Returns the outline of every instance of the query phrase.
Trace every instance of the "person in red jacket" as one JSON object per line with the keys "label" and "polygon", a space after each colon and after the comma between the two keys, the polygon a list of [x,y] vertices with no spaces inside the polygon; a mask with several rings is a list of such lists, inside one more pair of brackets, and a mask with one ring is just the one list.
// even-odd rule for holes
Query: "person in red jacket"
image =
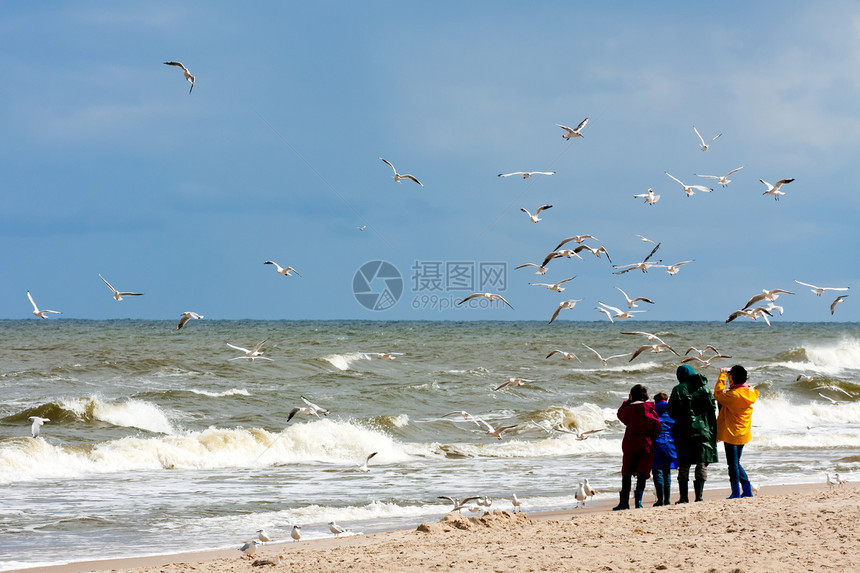
{"label": "person in red jacket", "polygon": [[648,401],[647,387],[637,384],[631,389],[628,400],[623,402],[617,413],[617,417],[626,427],[625,434],[622,443],[622,488],[620,492],[620,502],[613,510],[629,509],[629,497],[633,474],[638,478],[634,492],[635,508],[641,508],[646,480],[649,478],[655,455],[654,443],[661,431],[661,423],[652,402]]}

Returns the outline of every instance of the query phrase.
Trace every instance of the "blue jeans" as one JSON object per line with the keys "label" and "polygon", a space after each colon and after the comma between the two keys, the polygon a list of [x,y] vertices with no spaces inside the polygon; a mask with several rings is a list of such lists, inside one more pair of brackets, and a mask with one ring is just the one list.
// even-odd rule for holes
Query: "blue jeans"
{"label": "blue jeans", "polygon": [[744,445],[736,445],[723,442],[724,444],[730,482],[744,482],[749,481],[746,473],[743,467],[741,466],[740,461]]}

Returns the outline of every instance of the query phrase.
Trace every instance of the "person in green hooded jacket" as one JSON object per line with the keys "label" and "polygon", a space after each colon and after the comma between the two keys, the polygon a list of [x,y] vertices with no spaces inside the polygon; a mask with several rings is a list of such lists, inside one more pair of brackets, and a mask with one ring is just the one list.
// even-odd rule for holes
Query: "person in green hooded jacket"
{"label": "person in green hooded jacket", "polygon": [[668,402],[667,412],[675,421],[673,433],[677,453],[679,498],[678,503],[688,503],[688,484],[690,467],[695,465],[694,483],[695,501],[701,501],[709,463],[717,462],[716,437],[717,433],[716,416],[716,403],[705,376],[697,373],[691,366],[684,364],[678,367],[676,374],[679,383],[674,387]]}

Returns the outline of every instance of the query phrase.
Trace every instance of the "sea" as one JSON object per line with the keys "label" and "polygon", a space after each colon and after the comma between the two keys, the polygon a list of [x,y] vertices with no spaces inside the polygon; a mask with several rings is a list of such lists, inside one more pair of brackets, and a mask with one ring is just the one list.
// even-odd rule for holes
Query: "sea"
{"label": "sea", "polygon": [[[192,320],[178,331],[176,321],[0,320],[0,570],[118,557],[238,547],[264,528],[274,539],[287,540],[293,524],[302,525],[303,540],[332,536],[327,525],[332,520],[358,534],[409,527],[441,518],[453,506],[441,497],[486,496],[495,508],[510,510],[514,492],[529,512],[574,508],[574,490],[585,477],[606,501],[618,497],[623,427],[615,413],[633,385],[644,384],[651,394],[671,391],[681,358],[667,351],[610,359],[605,367],[587,345],[603,356],[628,354],[649,341],[635,330],[655,334],[682,356],[688,348],[712,345],[729,357],[693,366],[714,384],[720,367],[742,364],[761,395],[753,410],[753,439],[744,451],[742,463],[763,496],[769,485],[825,481],[825,472],[860,480],[860,323],[826,323],[608,322],[522,322],[230,321]],[[719,462],[711,466],[708,488],[729,486],[721,447]],[[289,414],[305,404],[302,397],[328,411],[327,415]],[[263,358],[251,360],[226,344],[251,349],[263,340]],[[38,437],[31,437],[30,416],[49,418]],[[514,425],[496,440],[476,417],[494,427]],[[548,354],[555,349],[575,353],[571,359]],[[525,382],[497,388],[513,376]],[[358,468],[374,451],[366,473]],[[376,353],[392,353],[393,360],[379,359]],[[585,440],[574,434],[594,430]]]}

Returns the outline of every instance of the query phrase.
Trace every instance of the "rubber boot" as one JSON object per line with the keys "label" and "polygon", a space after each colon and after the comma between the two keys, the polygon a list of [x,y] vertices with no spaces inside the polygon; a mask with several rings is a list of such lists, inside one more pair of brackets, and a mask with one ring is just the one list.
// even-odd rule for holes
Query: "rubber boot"
{"label": "rubber boot", "polygon": [[612,508],[614,512],[615,511],[620,510],[625,510],[629,509],[629,490],[626,491],[622,490],[619,495],[620,496],[620,500],[618,505]]}
{"label": "rubber boot", "polygon": [[694,480],[695,501],[700,503],[703,499],[703,493],[705,482],[704,480]]}
{"label": "rubber boot", "polygon": [[679,498],[676,504],[681,504],[689,502],[688,493],[688,481],[684,481],[678,480]]}
{"label": "rubber boot", "polygon": [[726,499],[735,499],[741,497],[740,484],[739,482],[731,482],[731,495]]}
{"label": "rubber boot", "polygon": [[671,484],[669,483],[664,483],[663,488],[663,493],[664,505],[669,505]]}
{"label": "rubber boot", "polygon": [[634,490],[635,509],[636,508],[641,508],[643,507],[642,503],[642,499],[644,492],[644,490]]}
{"label": "rubber boot", "polygon": [[740,481],[740,485],[742,489],[742,493],[741,497],[754,497],[752,490],[750,481]]}
{"label": "rubber boot", "polygon": [[654,507],[661,506],[666,504],[668,500],[664,496],[664,483],[662,475],[655,471],[653,478],[657,500],[653,505]]}

